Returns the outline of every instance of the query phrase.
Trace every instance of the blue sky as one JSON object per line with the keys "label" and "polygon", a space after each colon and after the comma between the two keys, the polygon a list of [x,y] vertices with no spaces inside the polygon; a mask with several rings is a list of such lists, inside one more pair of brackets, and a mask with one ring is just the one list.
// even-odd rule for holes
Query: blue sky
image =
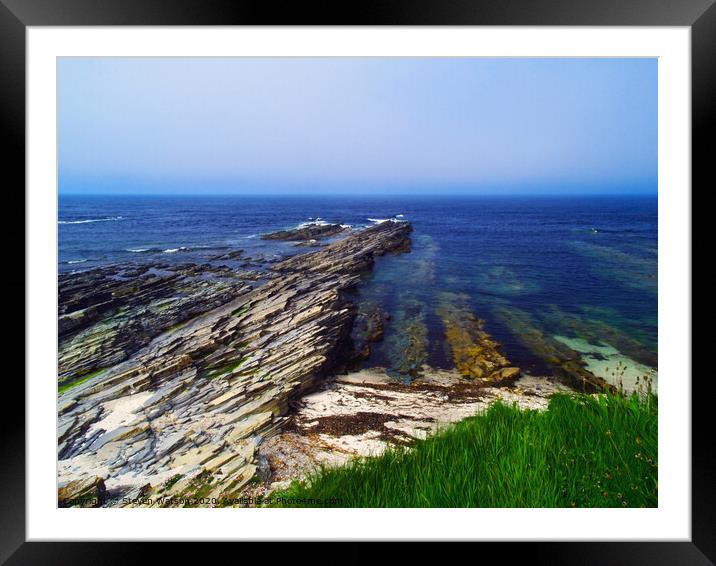
{"label": "blue sky", "polygon": [[142,193],[424,193],[447,192],[484,194],[657,193],[657,59],[293,58],[61,58],[58,63],[59,193],[135,194]]}

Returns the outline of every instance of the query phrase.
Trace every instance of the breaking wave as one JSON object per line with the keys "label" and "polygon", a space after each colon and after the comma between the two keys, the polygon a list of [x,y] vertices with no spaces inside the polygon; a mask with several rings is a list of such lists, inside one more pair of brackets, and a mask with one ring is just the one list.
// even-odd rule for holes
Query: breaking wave
{"label": "breaking wave", "polygon": [[83,224],[99,222],[116,221],[124,219],[122,216],[117,216],[115,217],[109,217],[97,219],[70,220],[58,220],[58,224]]}

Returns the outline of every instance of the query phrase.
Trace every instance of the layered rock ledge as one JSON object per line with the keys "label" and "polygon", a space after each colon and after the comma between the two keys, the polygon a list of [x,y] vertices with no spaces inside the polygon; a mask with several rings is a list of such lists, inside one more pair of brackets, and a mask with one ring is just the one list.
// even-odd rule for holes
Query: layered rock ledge
{"label": "layered rock ledge", "polygon": [[229,499],[241,491],[257,471],[256,451],[261,440],[282,429],[290,402],[320,382],[346,347],[356,310],[345,292],[356,286],[379,254],[409,251],[411,226],[407,223],[383,223],[352,234],[324,248],[272,264],[255,285],[246,282],[258,278],[226,267],[190,265],[163,269],[140,267],[107,268],[68,276],[60,280],[60,377],[66,384],[58,399],[58,450],[61,505],[72,504],[72,498],[101,484],[102,501],[125,506],[151,498],[153,505],[194,505],[196,500],[179,498]]}
{"label": "layered rock ledge", "polygon": [[284,230],[261,235],[261,239],[266,240],[301,241],[314,241],[323,238],[335,236],[345,232],[350,229],[345,226],[338,224],[308,223],[297,228],[289,230]]}

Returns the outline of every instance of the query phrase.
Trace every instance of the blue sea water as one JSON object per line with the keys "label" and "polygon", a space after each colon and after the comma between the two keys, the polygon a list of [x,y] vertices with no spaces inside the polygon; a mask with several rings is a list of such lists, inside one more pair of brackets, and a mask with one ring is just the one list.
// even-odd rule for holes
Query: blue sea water
{"label": "blue sea water", "polygon": [[502,344],[511,361],[532,372],[546,371],[543,357],[528,336],[583,338],[592,344],[638,353],[639,362],[655,368],[657,345],[657,198],[653,196],[494,197],[483,196],[60,196],[59,200],[59,272],[81,270],[122,261],[202,261],[226,248],[244,248],[248,255],[297,253],[306,250],[284,242],[261,241],[257,235],[316,219],[362,227],[384,218],[411,221],[413,248],[410,254],[380,258],[378,268],[366,280],[361,297],[379,299],[392,311],[394,326],[388,325],[384,348],[376,351],[372,363],[386,362],[392,332],[400,333],[399,320],[418,315],[428,328],[430,365],[450,366],[440,319],[435,312],[445,297],[460,297],[485,324],[485,329]]}

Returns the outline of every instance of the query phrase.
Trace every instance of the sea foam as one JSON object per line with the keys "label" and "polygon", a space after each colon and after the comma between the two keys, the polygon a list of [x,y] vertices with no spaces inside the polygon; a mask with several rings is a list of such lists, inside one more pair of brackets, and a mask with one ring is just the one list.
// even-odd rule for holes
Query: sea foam
{"label": "sea foam", "polygon": [[123,218],[121,215],[116,217],[110,217],[98,219],[71,220],[58,220],[58,224],[85,224],[89,223],[102,222],[122,220]]}

